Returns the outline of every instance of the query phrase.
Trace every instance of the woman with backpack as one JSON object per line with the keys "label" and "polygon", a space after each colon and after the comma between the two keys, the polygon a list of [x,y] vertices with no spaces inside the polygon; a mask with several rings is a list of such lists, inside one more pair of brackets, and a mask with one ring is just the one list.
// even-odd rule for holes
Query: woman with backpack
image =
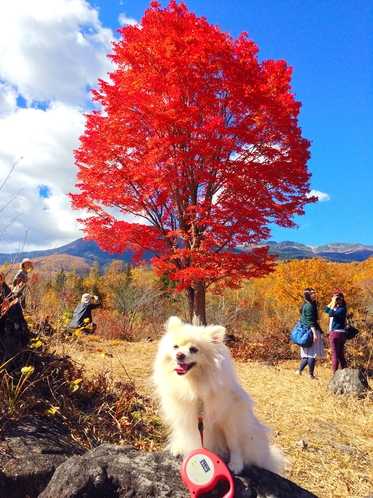
{"label": "woman with backpack", "polygon": [[300,320],[302,324],[310,327],[313,334],[313,342],[312,346],[308,348],[302,346],[300,350],[301,356],[300,366],[296,372],[297,375],[301,375],[304,369],[308,364],[309,376],[312,379],[317,380],[314,374],[316,359],[321,357],[325,357],[325,354],[323,342],[321,334],[321,329],[318,322],[318,316],[316,298],[316,291],[312,288],[305,288],[303,295],[303,302],[301,306],[301,311]]}

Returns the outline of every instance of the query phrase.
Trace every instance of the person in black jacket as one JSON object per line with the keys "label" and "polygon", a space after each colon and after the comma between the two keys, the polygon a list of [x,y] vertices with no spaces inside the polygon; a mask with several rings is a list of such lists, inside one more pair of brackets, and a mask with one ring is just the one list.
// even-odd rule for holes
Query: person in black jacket
{"label": "person in black jacket", "polygon": [[72,319],[70,322],[69,327],[73,329],[83,328],[85,333],[93,334],[98,326],[92,322],[92,310],[100,306],[99,297],[86,293],[82,295],[81,301],[74,311]]}

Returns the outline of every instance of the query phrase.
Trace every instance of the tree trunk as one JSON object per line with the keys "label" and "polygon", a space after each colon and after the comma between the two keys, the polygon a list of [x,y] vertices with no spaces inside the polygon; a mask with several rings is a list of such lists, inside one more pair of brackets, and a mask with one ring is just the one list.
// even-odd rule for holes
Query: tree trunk
{"label": "tree trunk", "polygon": [[190,287],[186,289],[187,300],[189,309],[189,319],[191,324],[207,326],[206,315],[206,291],[205,287],[204,282],[200,280],[196,280],[194,283],[194,287]]}
{"label": "tree trunk", "polygon": [[207,326],[206,315],[206,291],[205,287],[204,282],[200,280],[196,280],[194,284],[194,303],[192,321],[193,324]]}
{"label": "tree trunk", "polygon": [[189,320],[191,324],[193,320],[194,308],[194,288],[190,286],[186,290],[186,294],[189,312]]}

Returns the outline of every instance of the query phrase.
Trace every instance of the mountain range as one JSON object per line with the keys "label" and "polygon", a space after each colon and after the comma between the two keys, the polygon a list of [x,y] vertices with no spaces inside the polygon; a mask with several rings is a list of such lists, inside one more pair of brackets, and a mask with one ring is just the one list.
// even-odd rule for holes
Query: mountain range
{"label": "mountain range", "polygon": [[[79,273],[86,273],[91,265],[96,261],[101,269],[105,269],[113,260],[121,260],[127,263],[131,261],[132,257],[132,252],[125,252],[122,254],[110,254],[100,249],[94,241],[85,241],[82,237],[66,245],[53,249],[25,252],[20,255],[10,254],[0,254],[0,265],[7,263],[16,263],[26,257],[39,262],[38,267],[42,266],[50,270],[58,268],[59,271],[62,267],[66,272],[75,269]],[[286,260],[319,257],[338,262],[361,262],[373,256],[373,246],[366,246],[361,244],[343,243],[332,243],[316,247],[288,241],[278,243],[274,241],[264,243],[269,246],[270,254],[277,254],[279,259]],[[149,260],[151,255],[146,253],[144,259]]]}
{"label": "mountain range", "polygon": [[269,246],[269,252],[272,254],[277,254],[280,259],[301,259],[317,257],[321,257],[330,260],[340,262],[360,262],[370,258],[373,254],[373,246],[368,246],[357,243],[331,243],[320,246],[310,246],[290,241],[278,242],[270,241],[265,244]]}

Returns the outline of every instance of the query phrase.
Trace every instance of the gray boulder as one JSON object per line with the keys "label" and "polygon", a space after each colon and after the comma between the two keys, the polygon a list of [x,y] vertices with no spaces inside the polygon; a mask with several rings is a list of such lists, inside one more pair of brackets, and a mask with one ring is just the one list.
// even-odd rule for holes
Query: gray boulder
{"label": "gray boulder", "polygon": [[45,489],[56,469],[68,458],[74,455],[81,455],[87,450],[73,439],[68,430],[48,420],[35,418],[24,420],[15,426],[7,428],[0,442],[0,498],[36,498]]}
{"label": "gray boulder", "polygon": [[[189,493],[182,481],[180,474],[181,459],[176,459],[168,452],[145,453],[130,446],[123,446],[104,444],[90,451],[73,439],[68,429],[54,422],[40,418],[27,419],[15,426],[7,428],[0,442],[0,498],[146,498],[155,497],[189,498]],[[234,477],[235,489],[235,498],[316,498],[314,494],[307,491],[288,480],[270,472],[253,466],[244,470],[242,475]],[[221,481],[212,492],[201,495],[205,498],[212,497],[222,497],[228,492],[229,486],[227,482]]]}
{"label": "gray boulder", "polygon": [[333,377],[329,382],[328,389],[335,394],[357,395],[360,396],[364,395],[367,391],[371,391],[366,377],[360,370],[354,369],[349,369],[347,368],[342,370],[337,370]]}
{"label": "gray boulder", "polygon": [[[165,497],[180,498],[186,498],[190,496],[180,477],[180,460],[174,458],[167,452],[148,453],[142,452],[130,446],[120,446],[108,444],[104,444],[80,456],[75,456],[68,459],[57,469],[45,490],[40,494],[39,498],[161,498]],[[240,476],[234,477],[235,487],[235,498],[315,498],[315,495],[301,488],[290,481],[268,471],[254,467],[250,467]],[[203,494],[204,498],[222,496],[228,492],[229,484],[225,481],[221,481],[213,491]]]}

